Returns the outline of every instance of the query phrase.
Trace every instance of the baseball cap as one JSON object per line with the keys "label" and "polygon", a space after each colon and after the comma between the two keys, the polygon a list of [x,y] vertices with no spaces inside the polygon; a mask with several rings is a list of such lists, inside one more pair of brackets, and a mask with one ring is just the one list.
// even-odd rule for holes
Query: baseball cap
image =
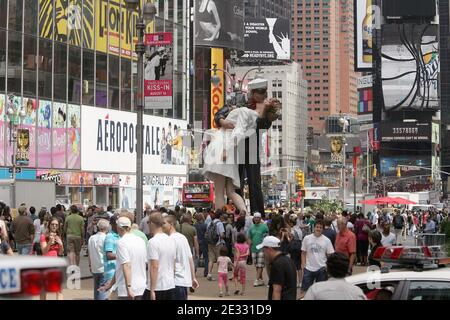
{"label": "baseball cap", "polygon": [[277,238],[273,236],[268,236],[264,238],[262,243],[256,246],[256,249],[259,250],[265,247],[277,248],[280,247],[280,240]]}
{"label": "baseball cap", "polygon": [[131,220],[127,217],[120,217],[117,221],[117,225],[122,228],[125,227],[131,227]]}
{"label": "baseball cap", "polygon": [[253,218],[261,218],[262,217],[261,213],[257,212],[255,212],[253,216],[255,217]]}

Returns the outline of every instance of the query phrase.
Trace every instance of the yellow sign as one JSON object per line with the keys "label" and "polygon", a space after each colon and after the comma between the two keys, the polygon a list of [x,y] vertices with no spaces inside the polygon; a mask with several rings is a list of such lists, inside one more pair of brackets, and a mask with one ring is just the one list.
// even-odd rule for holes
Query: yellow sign
{"label": "yellow sign", "polygon": [[[95,12],[96,18],[96,50],[106,53],[109,48],[109,53],[130,58],[134,55],[134,45],[137,41],[137,37],[136,24],[138,20],[138,13],[130,10],[127,10],[125,4],[125,0],[110,0],[108,5],[108,0],[97,0]],[[153,33],[153,21],[147,25],[146,33]]]}
{"label": "yellow sign", "polygon": [[[217,75],[218,75],[220,79],[220,83],[216,86],[211,83],[211,128],[218,128],[214,120],[214,117],[219,110],[224,104],[224,73],[221,71],[217,71]],[[222,48],[211,48],[211,68],[214,68],[215,64],[217,69],[224,69],[224,53]],[[214,76],[214,71],[211,71],[211,77]]]}

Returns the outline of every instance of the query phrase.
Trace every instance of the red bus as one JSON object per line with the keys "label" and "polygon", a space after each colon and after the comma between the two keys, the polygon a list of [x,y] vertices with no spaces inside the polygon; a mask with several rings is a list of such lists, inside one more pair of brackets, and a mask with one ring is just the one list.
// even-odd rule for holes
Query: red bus
{"label": "red bus", "polygon": [[183,184],[182,196],[183,206],[187,207],[191,207],[214,208],[214,186],[213,182],[188,182]]}

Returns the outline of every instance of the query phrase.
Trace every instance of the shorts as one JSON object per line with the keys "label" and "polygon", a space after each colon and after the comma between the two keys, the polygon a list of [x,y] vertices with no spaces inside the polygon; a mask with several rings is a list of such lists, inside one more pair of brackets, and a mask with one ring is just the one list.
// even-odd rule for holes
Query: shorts
{"label": "shorts", "polygon": [[237,262],[237,266],[234,270],[233,275],[234,279],[237,279],[239,275],[239,279],[241,284],[245,284],[246,280],[246,261],[239,261]]}
{"label": "shorts", "polygon": [[216,263],[217,263],[218,258],[220,255],[220,246],[219,246],[208,244],[208,258],[209,262]]}
{"label": "shorts", "polygon": [[75,252],[76,255],[79,255],[81,251],[82,245],[82,238],[80,237],[72,237],[68,236],[67,239],[68,251],[71,252]]}
{"label": "shorts", "polygon": [[258,252],[252,252],[252,259],[254,263],[257,268],[264,268],[265,266],[265,260],[264,253],[262,250]]}

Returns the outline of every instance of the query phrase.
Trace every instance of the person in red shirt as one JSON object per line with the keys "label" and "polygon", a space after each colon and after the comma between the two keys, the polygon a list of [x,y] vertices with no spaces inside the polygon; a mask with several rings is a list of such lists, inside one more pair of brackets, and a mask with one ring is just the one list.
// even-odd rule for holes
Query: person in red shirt
{"label": "person in red shirt", "polygon": [[338,221],[338,229],[339,231],[336,237],[335,244],[335,251],[340,252],[346,255],[349,259],[349,264],[348,273],[351,275],[356,256],[356,237],[354,233],[347,229],[347,220],[344,218],[340,218]]}

